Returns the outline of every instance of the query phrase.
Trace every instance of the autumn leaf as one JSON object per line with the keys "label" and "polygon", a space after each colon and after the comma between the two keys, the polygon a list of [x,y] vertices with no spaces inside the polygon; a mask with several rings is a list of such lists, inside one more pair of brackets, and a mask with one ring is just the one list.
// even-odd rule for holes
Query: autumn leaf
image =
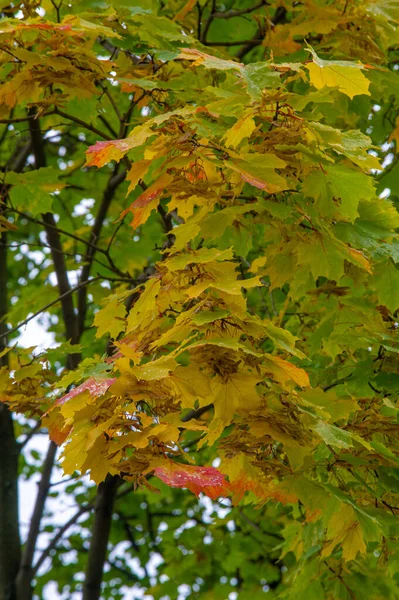
{"label": "autumn leaf", "polygon": [[306,387],[310,385],[308,373],[302,369],[276,356],[268,355],[266,353],[264,360],[264,368],[266,376],[270,376],[284,385],[288,382],[293,382],[302,387]]}
{"label": "autumn leaf", "polygon": [[154,474],[166,484],[173,487],[186,488],[198,496],[201,492],[214,500],[222,496],[226,496],[230,494],[230,486],[223,474],[215,468],[186,465],[177,463],[168,460],[164,466],[154,468]]}
{"label": "autumn leaf", "polygon": [[89,378],[83,383],[76,387],[72,390],[57,400],[54,405],[59,406],[63,405],[67,402],[73,398],[84,392],[88,392],[91,396],[95,397],[104,395],[110,387],[114,382],[116,378],[106,378],[97,380],[94,378]]}
{"label": "autumn leaf", "polygon": [[342,504],[339,510],[331,518],[328,525],[328,536],[331,541],[325,545],[322,551],[322,556],[329,556],[338,544],[342,547],[342,556],[345,561],[353,560],[357,557],[358,553],[364,554],[366,551],[366,545],[364,541],[362,529],[359,522],[355,517],[353,508],[346,504]]}
{"label": "autumn leaf", "polygon": [[370,82],[361,71],[363,65],[351,62],[326,61],[319,58],[313,50],[312,52],[313,58],[313,62],[307,64],[306,67],[309,73],[311,83],[318,89],[325,87],[336,87],[341,92],[352,98],[357,95],[370,95],[369,88]]}
{"label": "autumn leaf", "polygon": [[231,147],[236,148],[246,138],[250,137],[253,132],[256,128],[256,124],[255,123],[252,115],[247,115],[236,122],[231,129],[229,129],[225,135],[225,143],[227,147]]}
{"label": "autumn leaf", "polygon": [[164,174],[153,184],[142,193],[126,210],[121,213],[120,218],[125,217],[130,211],[133,215],[133,218],[130,224],[133,229],[137,229],[141,225],[146,222],[152,211],[152,210],[156,209],[163,194],[172,178],[168,174]]}

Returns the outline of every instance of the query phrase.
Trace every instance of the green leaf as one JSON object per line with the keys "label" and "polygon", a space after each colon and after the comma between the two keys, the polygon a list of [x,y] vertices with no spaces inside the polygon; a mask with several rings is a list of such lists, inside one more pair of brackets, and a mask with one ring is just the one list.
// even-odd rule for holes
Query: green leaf
{"label": "green leaf", "polygon": [[368,200],[374,198],[375,194],[372,178],[364,174],[340,165],[329,166],[321,167],[313,172],[305,179],[303,187],[303,192],[306,196],[317,199],[318,207],[322,214],[331,217],[338,215],[344,220],[354,221],[359,214],[358,207],[360,200]]}
{"label": "green leaf", "polygon": [[23,173],[8,172],[6,182],[12,185],[10,192],[10,198],[13,205],[20,210],[26,210],[35,216],[52,211],[53,197],[54,192],[58,192],[67,185],[58,181],[59,173],[52,167],[46,167],[40,169]]}
{"label": "green leaf", "polygon": [[388,259],[389,260],[377,264],[374,269],[374,281],[379,303],[389,308],[392,313],[399,307],[399,272],[392,260]]}

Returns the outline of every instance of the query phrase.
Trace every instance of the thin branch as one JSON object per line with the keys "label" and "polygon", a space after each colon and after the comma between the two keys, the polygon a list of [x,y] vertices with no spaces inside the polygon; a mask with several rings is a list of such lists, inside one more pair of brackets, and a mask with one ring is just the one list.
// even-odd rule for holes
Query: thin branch
{"label": "thin branch", "polygon": [[[74,345],[79,344],[79,336],[78,323],[75,312],[72,296],[70,292],[71,287],[68,277],[68,272],[62,250],[62,246],[59,234],[54,230],[55,226],[55,222],[54,215],[49,212],[42,215],[42,219],[45,224],[45,229],[48,242],[52,249],[51,253],[61,299],[61,308],[65,330],[66,338]],[[40,124],[39,119],[29,122],[29,126],[36,169],[38,169],[46,166],[46,160],[42,135],[40,129]],[[76,368],[80,360],[80,353],[68,355],[67,362],[67,366],[71,369]]]}
{"label": "thin branch", "polygon": [[210,410],[213,406],[213,404],[209,404],[200,408],[196,410],[191,410],[184,416],[181,419],[182,422],[187,422],[193,419],[197,419],[203,414]]}
{"label": "thin branch", "polygon": [[[16,598],[15,579],[19,568],[20,558],[20,547],[18,505],[18,446],[16,440],[12,417],[10,411],[4,404],[0,402],[0,598]],[[9,273],[8,266],[7,231],[1,231],[0,236],[0,353],[7,345],[8,329],[6,319],[8,308],[8,283]],[[0,367],[6,367],[8,363],[8,355],[0,356]],[[0,215],[4,214],[6,206],[4,200],[0,205]],[[19,163],[20,171],[23,167],[25,160]]]}
{"label": "thin branch", "polygon": [[84,128],[101,137],[106,140],[111,141],[115,138],[111,137],[95,127],[89,124],[75,116],[64,112],[57,107],[54,112],[56,114],[64,118],[82,126]]}
{"label": "thin branch", "polygon": [[110,238],[106,251],[107,252],[109,253],[110,251],[114,240],[121,227],[124,225],[125,217],[123,217],[120,221],[112,234],[111,238]]}
{"label": "thin branch", "polygon": [[[90,235],[90,240],[87,249],[88,259],[82,269],[80,280],[84,281],[88,280],[94,259],[95,251],[93,245],[99,238],[107,213],[116,191],[119,185],[124,181],[126,173],[125,171],[118,173],[119,165],[117,164],[114,168],[106,186]],[[80,334],[84,331],[85,319],[87,311],[87,292],[85,286],[79,290],[78,297],[78,316],[79,321],[78,325]],[[107,258],[113,264],[109,254],[109,250],[107,249]]]}
{"label": "thin branch", "polygon": [[247,47],[253,47],[258,45],[262,42],[263,38],[255,38],[257,39],[247,40],[236,41],[226,42],[213,42],[203,41],[202,43],[207,46],[228,47],[240,46],[244,45]]}
{"label": "thin branch", "polygon": [[[55,549],[58,543],[69,528],[76,523],[80,516],[93,509],[95,504],[95,499],[80,508],[65,524],[61,526],[52,540],[42,553],[33,568],[33,575],[35,575],[48,557],[50,556],[52,550]],[[124,496],[133,491],[133,485],[128,485],[125,489],[120,491],[116,496],[116,500]]]}
{"label": "thin branch", "polygon": [[[84,239],[79,237],[72,233],[58,227],[55,225],[50,227],[60,234],[64,235],[73,239],[85,245],[89,245],[93,247],[96,251],[101,252],[105,254],[106,251]],[[9,210],[17,214],[33,223],[45,226],[46,224],[45,222],[39,219],[33,217],[28,214],[21,211],[11,206]]]}
{"label": "thin branch", "polygon": [[23,451],[22,450],[27,444],[30,440],[43,426],[40,420],[38,421],[37,421],[34,427],[32,427],[30,431],[26,435],[25,439],[21,442],[18,444],[19,452]]}
{"label": "thin branch", "polygon": [[[33,217],[10,206],[11,211],[34,223],[49,227],[53,229],[60,234],[64,235],[92,248],[97,252],[101,253],[105,255],[110,265],[110,270],[123,277],[129,279],[128,275],[117,268],[109,254],[109,251],[98,246],[84,239],[79,237],[72,233],[58,227],[54,224],[48,224],[41,220]],[[49,245],[47,246],[54,251],[60,251]],[[75,253],[83,256],[80,253]]]}
{"label": "thin branch", "polygon": [[146,92],[143,92],[141,96],[139,96],[135,101],[133,98],[125,114],[121,118],[121,123],[119,135],[119,138],[125,138],[127,134],[128,125],[135,107],[139,102],[141,102],[146,95]]}
{"label": "thin branch", "polygon": [[[0,124],[11,124],[29,122],[29,121],[37,119],[37,115],[33,113],[31,113],[24,117],[12,118],[4,119],[0,119]],[[42,116],[43,117],[55,114],[55,110],[54,112],[53,110],[46,113],[43,113]]]}
{"label": "thin branch", "polygon": [[75,524],[82,515],[89,511],[93,509],[94,505],[94,500],[82,507],[62,526],[58,530],[56,534],[41,555],[35,564],[32,569],[32,575],[35,576],[38,571],[45,561],[50,555],[53,549],[55,549],[58,543],[63,536],[70,527]]}
{"label": "thin branch", "polygon": [[117,132],[114,129],[110,124],[105,118],[103,115],[98,115],[98,119],[100,119],[113,137],[113,139],[116,139],[118,136]]}
{"label": "thin branch", "polygon": [[[255,46],[262,44],[264,37],[263,33],[260,28],[252,40],[251,40],[242,48],[237,52],[236,57],[241,61],[249,51],[250,52]],[[287,13],[287,11],[284,6],[279,6],[276,10],[275,14],[271,20],[271,24],[274,26],[285,21]]]}
{"label": "thin branch", "polygon": [[213,15],[214,18],[225,19],[242,16],[253,12],[265,6],[271,6],[266,0],[262,0],[257,4],[249,8],[238,10],[229,10],[225,12],[215,12]]}
{"label": "thin branch", "polygon": [[337,577],[342,584],[346,589],[349,595],[352,600],[356,600],[356,597],[354,593],[345,581],[341,575],[334,570],[327,562],[328,561],[324,561],[324,562],[329,570],[333,573],[335,577]]}
{"label": "thin branch", "polygon": [[[20,243],[15,242],[7,245],[10,249],[16,249],[22,246],[26,245],[30,247],[47,248],[58,252],[58,250],[51,247],[50,245],[43,242],[33,242],[25,241]],[[96,258],[93,258],[92,261],[102,267],[122,276],[123,272],[109,265],[108,265]],[[74,257],[79,256],[84,259],[89,259],[89,255],[76,251],[74,252],[63,252],[64,256]],[[108,279],[107,276],[103,278]],[[126,279],[130,279],[127,276]]]}
{"label": "thin branch", "polygon": [[61,21],[60,10],[63,3],[63,0],[60,0],[59,4],[57,5],[54,0],[50,0],[56,12],[57,23],[60,23]]}
{"label": "thin branch", "polygon": [[[69,289],[54,300],[43,307],[37,311],[13,328],[8,331],[8,335],[17,331],[22,327],[29,323],[33,319],[44,312],[52,306],[64,300],[64,298],[72,294],[76,291],[87,285],[99,280],[103,278],[97,276],[85,281],[81,282],[75,286]],[[1,333],[0,338],[1,340]]]}
{"label": "thin branch", "polygon": [[216,0],[212,0],[212,4],[211,8],[210,13],[202,31],[201,40],[200,40],[204,45],[206,42],[206,40],[209,29],[212,23],[214,16],[215,11],[216,13]]}
{"label": "thin branch", "polygon": [[121,121],[122,117],[122,116],[116,103],[112,95],[108,89],[105,85],[103,86],[101,82],[97,80],[97,83],[109,100],[119,121]]}
{"label": "thin branch", "polygon": [[111,559],[107,559],[106,563],[108,563],[110,567],[120,572],[126,576],[130,581],[137,582],[135,583],[140,582],[140,578],[131,571],[129,571],[124,567],[120,565],[119,565],[114,561],[109,560]]}

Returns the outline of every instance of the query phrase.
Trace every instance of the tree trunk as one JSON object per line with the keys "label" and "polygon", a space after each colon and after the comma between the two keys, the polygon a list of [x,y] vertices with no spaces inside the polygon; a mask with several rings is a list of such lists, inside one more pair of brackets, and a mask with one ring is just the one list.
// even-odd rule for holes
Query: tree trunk
{"label": "tree trunk", "polygon": [[105,481],[100,484],[97,495],[94,520],[92,531],[92,537],[90,545],[83,595],[83,600],[99,600],[101,593],[101,586],[103,574],[103,568],[106,561],[108,540],[111,527],[113,509],[116,492],[120,479],[117,477],[108,475]]}
{"label": "tree trunk", "polygon": [[[6,406],[0,402],[0,600],[16,600],[15,579],[20,563],[20,546],[18,508],[18,447],[15,437],[12,417]],[[8,272],[7,267],[7,234],[4,230],[0,236],[0,354],[7,345],[7,324],[5,320],[8,306],[7,289]],[[0,369],[7,366],[8,358],[7,355],[0,357]]]}

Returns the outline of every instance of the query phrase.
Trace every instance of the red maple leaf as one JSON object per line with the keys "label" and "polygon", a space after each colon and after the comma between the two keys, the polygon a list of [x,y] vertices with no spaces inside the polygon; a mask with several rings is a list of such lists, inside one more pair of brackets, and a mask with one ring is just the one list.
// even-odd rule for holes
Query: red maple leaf
{"label": "red maple leaf", "polygon": [[231,494],[230,485],[223,475],[216,468],[212,467],[193,466],[176,463],[170,461],[166,466],[158,467],[154,470],[154,474],[165,483],[169,486],[173,487],[186,488],[198,496],[201,491],[214,500],[222,496],[226,496]]}

